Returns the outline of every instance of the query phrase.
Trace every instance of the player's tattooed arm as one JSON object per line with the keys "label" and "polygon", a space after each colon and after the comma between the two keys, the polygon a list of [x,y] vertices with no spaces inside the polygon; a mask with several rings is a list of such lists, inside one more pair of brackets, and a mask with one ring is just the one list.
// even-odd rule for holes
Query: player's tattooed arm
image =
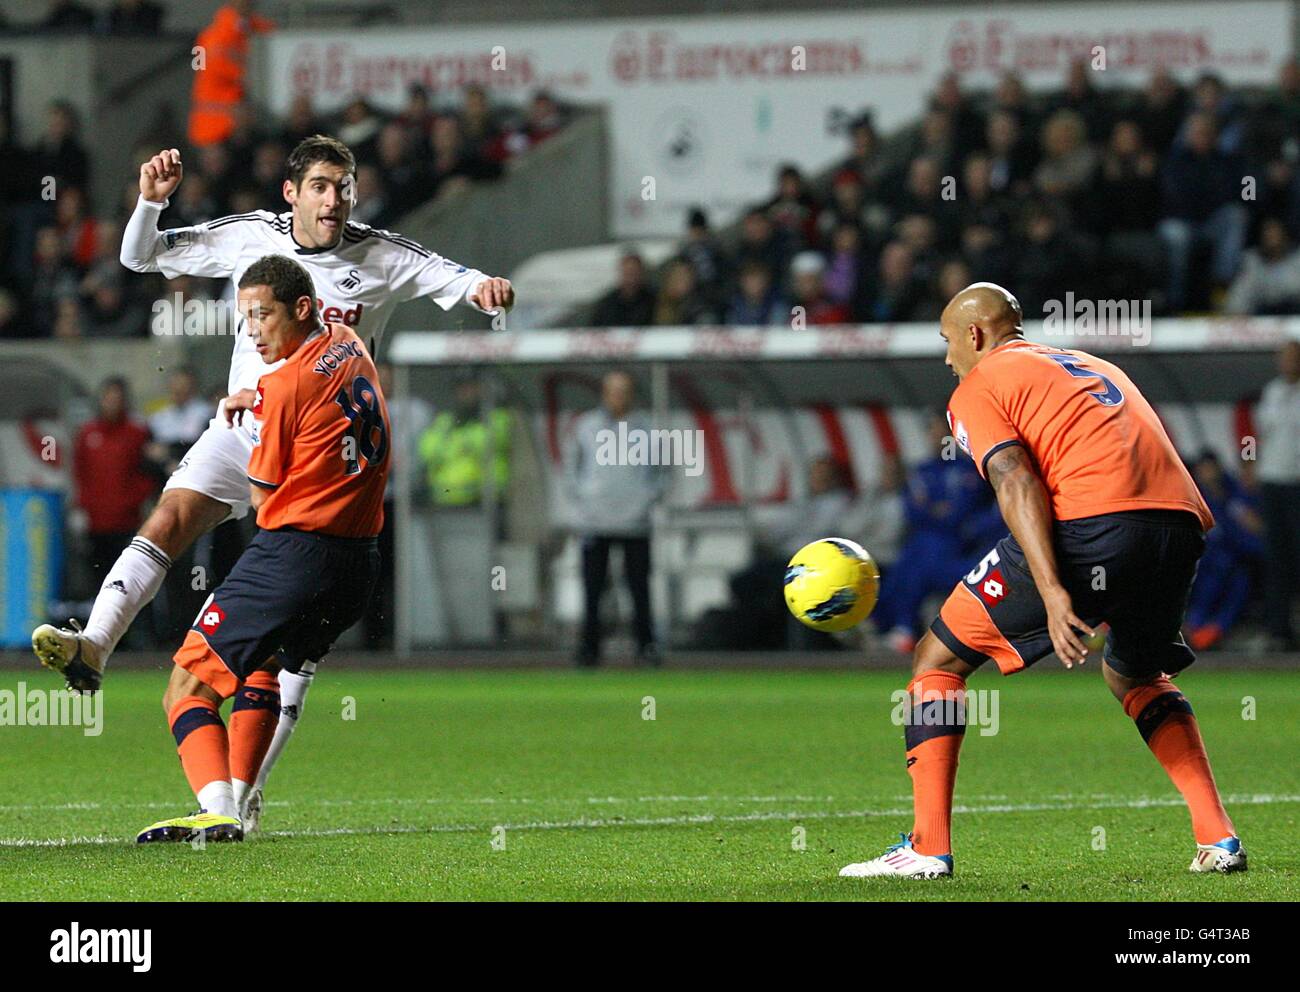
{"label": "player's tattooed arm", "polygon": [[1046,610],[1049,634],[1058,657],[1067,668],[1085,660],[1088,650],[1075,630],[1090,634],[1094,632],[1075,615],[1070,595],[1060,582],[1052,538],[1053,519],[1047,491],[1026,450],[1018,444],[1011,444],[993,453],[985,463],[985,472],[996,493],[1001,512],[1012,534],[1021,547]]}

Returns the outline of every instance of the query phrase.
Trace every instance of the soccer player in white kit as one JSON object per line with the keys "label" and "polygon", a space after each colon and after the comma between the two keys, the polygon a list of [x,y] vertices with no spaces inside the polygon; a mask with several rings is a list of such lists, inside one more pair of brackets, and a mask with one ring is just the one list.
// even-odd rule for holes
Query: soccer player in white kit
{"label": "soccer player in white kit", "polygon": [[[125,229],[120,258],[125,266],[137,272],[161,272],[167,276],[229,277],[236,285],[247,267],[266,255],[281,254],[299,261],[312,276],[321,320],[350,325],[373,352],[397,303],[428,295],[446,310],[461,302],[488,314],[512,307],[515,297],[509,281],[447,260],[405,237],[348,220],[355,200],[355,159],[345,144],[320,134],[303,140],[288,156],[283,193],[292,210],[278,215],[262,210],[217,219],[191,227],[159,231],[156,221],[184,176],[179,151],[163,150],[140,167],[140,199]],[[207,531],[229,518],[242,518],[249,510],[248,462],[253,448],[251,411],[259,377],[279,366],[264,364],[247,334],[241,316],[235,336],[226,400],[165,485],[160,502],[106,576],[84,629],[42,625],[33,632],[33,647],[41,663],[63,674],[72,689],[97,690],[108,658],[140,610],[155,597],[172,562]],[[304,669],[303,674],[280,673],[280,715],[255,782],[234,782],[245,834],[257,829],[265,780],[297,723],[312,674]]]}

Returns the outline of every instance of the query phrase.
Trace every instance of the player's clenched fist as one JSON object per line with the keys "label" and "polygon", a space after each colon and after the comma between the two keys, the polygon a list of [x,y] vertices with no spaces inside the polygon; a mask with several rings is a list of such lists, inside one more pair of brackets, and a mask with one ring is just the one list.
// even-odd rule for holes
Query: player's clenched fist
{"label": "player's clenched fist", "polygon": [[180,183],[183,173],[179,149],[172,148],[163,150],[141,165],[139,184],[141,195],[147,200],[159,203],[168,198]]}
{"label": "player's clenched fist", "polygon": [[501,277],[490,277],[479,282],[474,291],[468,298],[469,302],[483,310],[492,312],[504,309],[508,310],[513,306],[515,298],[513,288],[509,280]]}

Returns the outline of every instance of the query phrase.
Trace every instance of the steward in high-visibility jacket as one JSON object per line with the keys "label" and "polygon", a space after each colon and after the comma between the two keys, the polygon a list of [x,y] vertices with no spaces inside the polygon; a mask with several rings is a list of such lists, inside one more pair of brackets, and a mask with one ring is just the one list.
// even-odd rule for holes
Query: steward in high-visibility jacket
{"label": "steward in high-visibility jacket", "polygon": [[255,14],[241,13],[240,9],[248,10],[251,4],[240,3],[223,6],[217,11],[212,21],[196,38],[196,63],[189,122],[189,139],[194,146],[218,144],[228,139],[236,126],[236,110],[244,102],[247,52],[251,34],[272,31],[274,22]]}
{"label": "steward in high-visibility jacket", "polygon": [[479,502],[485,485],[485,457],[490,457],[493,470],[496,501],[503,500],[509,480],[513,419],[509,411],[495,408],[490,415],[490,430],[476,410],[471,413],[458,410],[442,412],[422,434],[419,441],[419,455],[426,468],[431,498],[434,506],[455,507],[474,505]]}

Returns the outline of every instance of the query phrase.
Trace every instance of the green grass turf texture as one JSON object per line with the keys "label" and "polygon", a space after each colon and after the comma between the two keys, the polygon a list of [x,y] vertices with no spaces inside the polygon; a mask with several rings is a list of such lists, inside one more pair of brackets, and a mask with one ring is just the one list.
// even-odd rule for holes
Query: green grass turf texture
{"label": "green grass turf texture", "polygon": [[[138,846],[134,834],[154,820],[194,808],[160,706],[165,672],[118,671],[106,680],[102,735],[88,738],[80,729],[0,726],[0,900],[1279,900],[1300,893],[1299,676],[1288,672],[1190,670],[1178,680],[1200,719],[1220,786],[1252,861],[1246,875],[1201,876],[1186,871],[1194,851],[1187,812],[1165,775],[1105,687],[1094,663],[1067,673],[1050,661],[1007,680],[982,671],[969,687],[1000,690],[999,733],[967,732],[956,791],[955,879],[930,882],[839,879],[842,864],[876,856],[910,826],[910,781],[904,770],[902,728],[891,724],[891,694],[906,682],[902,671],[800,672],[605,671],[572,673],[321,669],[299,730],[269,784],[263,836],[242,844]],[[0,674],[0,689],[52,687],[48,672]],[[1243,719],[1243,697],[1255,700],[1255,720]]]}

